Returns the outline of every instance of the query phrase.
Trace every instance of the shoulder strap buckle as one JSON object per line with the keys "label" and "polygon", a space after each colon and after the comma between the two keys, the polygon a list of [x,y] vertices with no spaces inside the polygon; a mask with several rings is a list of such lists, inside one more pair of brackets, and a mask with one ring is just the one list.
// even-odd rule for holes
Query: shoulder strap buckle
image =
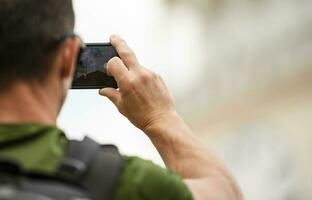
{"label": "shoulder strap buckle", "polygon": [[74,141],[69,141],[64,160],[61,163],[58,170],[58,176],[64,179],[64,178],[70,181],[75,182],[79,181],[85,174],[87,171],[90,164],[98,151],[99,151],[100,147],[96,142],[91,139],[87,137],[86,136],[82,142]]}

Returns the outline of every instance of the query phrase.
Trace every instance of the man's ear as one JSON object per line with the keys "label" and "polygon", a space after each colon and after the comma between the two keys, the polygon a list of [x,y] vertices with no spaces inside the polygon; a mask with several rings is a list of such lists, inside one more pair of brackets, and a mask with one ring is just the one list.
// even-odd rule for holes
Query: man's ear
{"label": "man's ear", "polygon": [[79,52],[80,46],[80,40],[77,38],[73,38],[71,39],[67,39],[61,46],[59,50],[59,54],[61,62],[60,69],[60,74],[61,78],[66,79],[71,78],[74,72],[76,63],[77,61],[77,56]]}

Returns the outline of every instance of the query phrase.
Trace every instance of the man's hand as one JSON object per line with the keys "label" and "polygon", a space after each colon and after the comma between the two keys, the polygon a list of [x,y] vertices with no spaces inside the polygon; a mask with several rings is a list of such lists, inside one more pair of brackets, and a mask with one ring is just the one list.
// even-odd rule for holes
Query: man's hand
{"label": "man's hand", "polygon": [[128,46],[125,41],[118,36],[112,36],[110,39],[112,44],[116,49],[120,57],[113,58],[108,62],[107,67],[108,74],[112,75],[116,79],[119,89],[105,88],[100,90],[100,94],[107,97],[115,104],[119,111],[133,123],[137,127],[144,131],[154,124],[164,120],[168,116],[175,112],[175,107],[174,102],[165,84],[160,76],[141,66],[134,53]]}
{"label": "man's hand", "polygon": [[176,112],[173,100],[160,76],[140,66],[140,65],[133,51],[129,48],[124,40],[117,36],[111,36],[111,44],[116,48],[120,58],[114,58],[109,61],[108,66],[108,73],[114,77],[118,83],[119,89],[107,88],[100,90],[100,94],[107,97],[117,106],[118,110],[132,122],[136,126],[145,132],[149,137],[159,152],[168,168],[181,176],[191,191],[195,199],[216,200],[239,200],[243,199],[239,188],[231,174],[221,162],[201,145],[193,135],[192,132]]}

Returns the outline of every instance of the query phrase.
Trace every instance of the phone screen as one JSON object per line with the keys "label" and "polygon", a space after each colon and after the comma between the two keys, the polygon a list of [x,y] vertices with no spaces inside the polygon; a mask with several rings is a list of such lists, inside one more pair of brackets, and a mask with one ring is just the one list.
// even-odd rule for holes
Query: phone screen
{"label": "phone screen", "polygon": [[79,57],[77,64],[76,69],[73,80],[72,89],[98,89],[107,87],[118,88],[117,83],[113,77],[107,75],[106,70],[108,61],[112,58],[118,56],[118,53],[112,45],[108,43],[102,44],[87,44],[86,47]]}

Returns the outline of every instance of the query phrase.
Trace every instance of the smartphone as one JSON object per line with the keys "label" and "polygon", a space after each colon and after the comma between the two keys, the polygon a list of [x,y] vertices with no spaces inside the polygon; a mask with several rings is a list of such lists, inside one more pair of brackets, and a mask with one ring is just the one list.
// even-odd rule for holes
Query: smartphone
{"label": "smartphone", "polygon": [[108,62],[111,58],[115,57],[119,57],[117,52],[115,48],[109,43],[88,43],[85,48],[81,50],[79,57],[77,61],[76,70],[73,78],[72,89],[99,89],[109,87],[114,88],[118,88],[116,81],[113,77],[107,75],[106,71]]}

